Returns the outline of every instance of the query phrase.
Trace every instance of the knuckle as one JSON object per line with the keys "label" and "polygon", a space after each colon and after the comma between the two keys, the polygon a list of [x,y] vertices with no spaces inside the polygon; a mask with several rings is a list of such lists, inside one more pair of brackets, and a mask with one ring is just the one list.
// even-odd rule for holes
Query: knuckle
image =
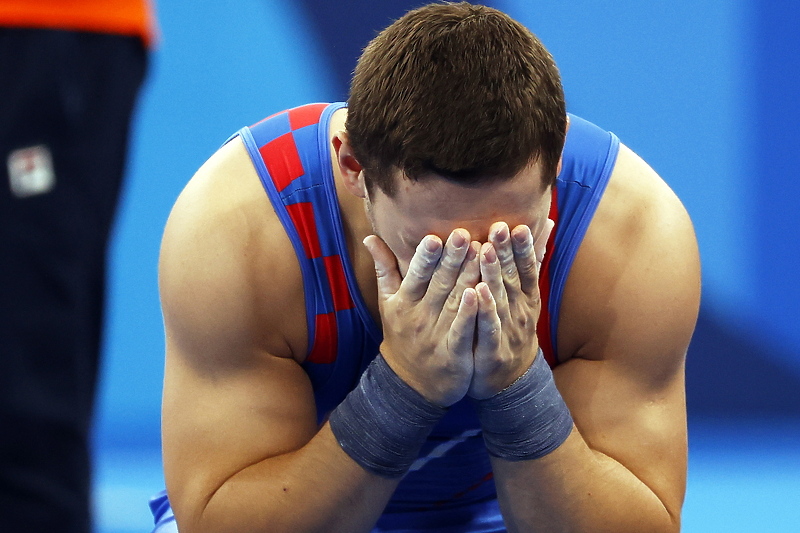
{"label": "knuckle", "polygon": [[441,281],[446,280],[453,281],[457,276],[461,269],[461,262],[454,260],[449,260],[441,262],[432,277],[440,280]]}
{"label": "knuckle", "polygon": [[444,310],[450,313],[454,313],[458,310],[461,298],[460,294],[457,294],[456,291],[452,291],[448,296],[445,301],[444,306]]}
{"label": "knuckle", "polygon": [[506,358],[498,351],[492,351],[484,356],[481,361],[481,368],[484,375],[489,376],[499,372],[507,366],[508,362]]}
{"label": "knuckle", "polygon": [[460,258],[455,257],[451,255],[447,255],[440,263],[440,270],[443,270],[450,274],[460,269],[462,262]]}
{"label": "knuckle", "polygon": [[426,255],[416,255],[412,261],[409,270],[413,269],[419,271],[426,272],[431,270],[435,267],[438,262],[438,258],[436,256]]}
{"label": "knuckle", "polygon": [[448,356],[435,358],[431,362],[429,367],[428,367],[431,374],[446,379],[437,379],[440,385],[454,381],[458,381],[458,377],[463,373],[461,366],[458,362],[459,358],[453,356],[452,349],[448,349]]}
{"label": "knuckle", "polygon": [[416,337],[419,337],[429,329],[431,322],[429,318],[423,314],[413,314],[408,324],[409,331]]}
{"label": "knuckle", "polygon": [[424,270],[417,265],[413,265],[408,268],[407,277],[409,277],[415,281],[421,281],[426,278]]}
{"label": "knuckle", "polygon": [[527,339],[526,335],[516,334],[509,336],[508,342],[510,347],[515,350],[526,344]]}
{"label": "knuckle", "polygon": [[499,255],[501,261],[513,261],[514,259],[514,252],[515,251],[510,248],[505,248],[498,251],[498,257]]}
{"label": "knuckle", "polygon": [[498,256],[500,264],[505,267],[513,267],[514,261],[513,254],[507,253],[501,253],[503,254],[498,253]]}
{"label": "knuckle", "polygon": [[523,244],[517,245],[515,252],[517,256],[523,256],[530,255],[533,251],[533,241],[527,241]]}
{"label": "knuckle", "polygon": [[421,257],[423,264],[427,267],[432,268],[436,266],[442,258],[439,254],[429,253],[431,254],[426,254]]}
{"label": "knuckle", "polygon": [[493,339],[500,337],[502,333],[502,328],[500,324],[493,322],[489,324],[485,324],[482,328],[481,333],[486,336]]}
{"label": "knuckle", "polygon": [[498,372],[502,366],[501,362],[495,357],[491,357],[486,360],[482,362],[483,371],[486,376],[494,374]]}
{"label": "knuckle", "polygon": [[417,285],[424,285],[430,282],[431,278],[430,274],[430,270],[422,268],[417,268],[413,269],[409,269],[407,276],[411,277],[412,281]]}
{"label": "knuckle", "polygon": [[451,290],[451,285],[447,283],[439,276],[434,276],[431,280],[429,286],[428,291],[440,294]]}
{"label": "knuckle", "polygon": [[533,262],[528,262],[526,261],[519,266],[518,269],[523,275],[531,277],[537,275],[538,275],[538,270],[536,264]]}

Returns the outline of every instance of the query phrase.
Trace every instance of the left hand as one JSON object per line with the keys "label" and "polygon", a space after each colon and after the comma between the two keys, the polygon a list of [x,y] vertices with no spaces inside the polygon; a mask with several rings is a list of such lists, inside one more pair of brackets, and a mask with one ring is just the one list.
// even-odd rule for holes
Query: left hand
{"label": "left hand", "polygon": [[480,255],[481,282],[476,286],[479,307],[476,328],[476,339],[474,351],[474,372],[468,395],[476,399],[484,399],[492,396],[509,386],[530,367],[538,351],[536,328],[540,312],[541,301],[538,287],[539,273],[547,242],[554,225],[553,221],[548,219],[535,240],[528,226],[520,225],[511,230],[505,222],[497,222],[490,227],[489,242],[482,244]]}

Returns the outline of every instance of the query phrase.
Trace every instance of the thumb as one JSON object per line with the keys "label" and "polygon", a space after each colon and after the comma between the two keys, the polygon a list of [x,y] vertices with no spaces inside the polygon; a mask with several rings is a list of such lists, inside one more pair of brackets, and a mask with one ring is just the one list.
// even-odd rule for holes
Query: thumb
{"label": "thumb", "polygon": [[374,262],[377,280],[379,298],[382,299],[396,293],[399,289],[402,279],[398,270],[396,258],[392,252],[382,239],[375,235],[369,235],[364,239],[363,243],[369,252]]}

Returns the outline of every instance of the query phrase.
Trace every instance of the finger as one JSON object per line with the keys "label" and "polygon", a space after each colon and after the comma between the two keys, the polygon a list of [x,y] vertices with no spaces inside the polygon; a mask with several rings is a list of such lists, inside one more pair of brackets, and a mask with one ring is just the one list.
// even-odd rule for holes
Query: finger
{"label": "finger", "polygon": [[497,222],[492,225],[489,234],[489,242],[491,242],[497,254],[499,260],[502,277],[508,291],[511,295],[519,289],[519,278],[508,225],[504,222]]}
{"label": "finger", "polygon": [[481,282],[476,287],[478,306],[476,326],[476,338],[475,351],[476,355],[483,354],[495,354],[501,345],[502,325],[497,309],[496,301],[489,287],[485,282]]}
{"label": "finger", "polygon": [[397,263],[396,258],[384,241],[375,235],[369,235],[364,239],[363,243],[372,257],[374,262],[377,280],[379,296],[383,298],[390,296],[396,293],[401,284],[402,278],[397,267]]}
{"label": "finger", "polygon": [[476,318],[478,310],[478,298],[474,288],[466,288],[462,294],[456,316],[448,333],[448,346],[451,353],[466,356],[471,356],[473,350],[476,322]]}
{"label": "finger", "polygon": [[469,233],[465,230],[459,228],[452,231],[445,245],[439,262],[431,278],[425,297],[426,303],[434,310],[442,311],[446,301],[455,287],[470,247]]}
{"label": "finger", "polygon": [[497,312],[501,320],[508,320],[509,305],[505,285],[502,276],[500,262],[492,244],[490,243],[484,243],[481,249],[480,267],[482,283],[486,284],[493,295],[494,304],[497,308]]}
{"label": "finger", "polygon": [[461,266],[456,285],[447,298],[440,315],[440,320],[452,320],[458,311],[461,303],[463,292],[468,288],[474,288],[480,279],[480,270],[479,259],[481,244],[474,240],[469,246],[464,260]]}
{"label": "finger", "polygon": [[538,289],[538,280],[539,264],[536,257],[534,247],[534,240],[530,228],[525,225],[520,225],[513,229],[511,236],[517,269],[520,281],[520,288],[526,295],[530,295]]}
{"label": "finger", "polygon": [[534,246],[536,258],[540,266],[543,261],[546,251],[547,244],[555,224],[553,220],[548,218],[542,228],[536,239]]}
{"label": "finger", "polygon": [[397,292],[410,301],[416,302],[422,299],[425,295],[432,276],[441,258],[443,248],[440,238],[434,235],[428,235],[421,240],[417,247],[415,253],[410,262],[406,275],[403,279]]}

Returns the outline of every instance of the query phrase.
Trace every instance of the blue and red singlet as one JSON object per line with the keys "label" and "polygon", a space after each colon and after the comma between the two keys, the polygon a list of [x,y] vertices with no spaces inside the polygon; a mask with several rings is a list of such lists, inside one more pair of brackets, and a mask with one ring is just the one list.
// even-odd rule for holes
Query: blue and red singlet
{"label": "blue and red singlet", "polygon": [[[303,275],[307,321],[309,351],[303,366],[312,382],[320,424],[355,386],[365,368],[377,354],[382,337],[380,326],[374,322],[360,293],[347,250],[331,164],[329,125],[331,115],[345,103],[306,105],[279,113],[236,133],[243,140],[267,194],[294,247]],[[433,431],[417,459],[396,490],[374,532],[383,531],[494,532],[505,531],[496,498],[490,462],[470,400],[455,403]],[[618,137],[572,114],[563,156],[562,168],[553,191],[550,216],[555,222],[540,275],[542,310],[537,328],[538,340],[551,367],[557,365],[557,328],[561,299],[569,270],[613,169],[619,147]],[[158,524],[172,521],[166,497],[163,493],[150,502]]]}

